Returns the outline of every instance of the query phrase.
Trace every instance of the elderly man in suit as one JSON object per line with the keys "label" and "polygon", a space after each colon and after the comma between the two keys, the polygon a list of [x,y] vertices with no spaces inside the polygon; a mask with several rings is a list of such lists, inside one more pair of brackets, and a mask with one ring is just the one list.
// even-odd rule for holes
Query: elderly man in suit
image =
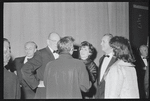
{"label": "elderly man in suit", "polygon": [[17,72],[17,75],[19,79],[21,88],[21,99],[33,99],[35,95],[35,91],[30,88],[30,86],[28,86],[28,85],[22,77],[21,70],[21,69],[26,62],[33,57],[35,52],[36,52],[37,48],[37,47],[36,43],[32,41],[29,41],[25,43],[24,47],[26,55],[22,57],[19,57],[14,60],[14,65]]}
{"label": "elderly man in suit", "polygon": [[71,56],[73,52],[74,49],[73,44],[74,40],[72,37],[68,36],[61,38],[60,41],[58,43],[58,51],[60,55],[58,59],[54,61],[49,62],[46,67],[44,75],[44,84],[46,87],[46,98],[49,99],[64,99],[62,98],[69,99],[81,99],[82,97],[80,89],[81,90],[86,92],[89,89],[91,84],[90,83],[88,73],[85,66],[83,62],[77,59],[75,59]]}
{"label": "elderly man in suit", "polygon": [[141,45],[139,48],[139,54],[135,55],[136,59],[135,65],[136,65],[137,74],[138,78],[138,87],[139,85],[140,98],[145,98],[146,94],[144,88],[144,81],[145,73],[147,69],[149,61],[148,56],[148,47],[145,45]]}
{"label": "elderly man in suit", "polygon": [[4,69],[3,67],[4,73],[4,79],[3,83],[4,81],[3,86],[4,86],[3,91],[4,91],[3,94],[4,94],[3,97],[5,99],[20,99],[20,88],[19,81],[16,75],[13,73],[7,70],[5,67],[8,63],[10,59],[10,41],[9,43],[8,39],[4,38],[3,41],[3,48],[4,46],[3,50],[4,48],[3,53],[3,57]]}
{"label": "elderly man in suit", "polygon": [[60,56],[56,53],[57,47],[57,43],[60,39],[60,36],[56,33],[52,32],[54,33],[50,33],[47,40],[47,45],[49,45],[45,48],[41,49],[35,53],[34,57],[27,62],[23,67],[21,70],[23,77],[29,86],[34,90],[36,90],[35,99],[45,99],[46,95],[46,92],[45,87],[43,83],[43,77],[45,69],[47,63],[58,58]]}
{"label": "elderly man in suit", "polygon": [[99,61],[99,68],[98,72],[97,87],[97,91],[95,97],[97,99],[104,99],[105,95],[104,96],[105,92],[104,94],[105,90],[104,92],[105,88],[105,83],[104,76],[106,72],[107,74],[107,70],[108,71],[110,66],[116,61],[116,58],[112,55],[114,55],[112,47],[110,47],[109,43],[110,39],[114,36],[111,34],[105,34],[102,39],[101,45],[102,47],[102,51],[106,54],[102,56]]}

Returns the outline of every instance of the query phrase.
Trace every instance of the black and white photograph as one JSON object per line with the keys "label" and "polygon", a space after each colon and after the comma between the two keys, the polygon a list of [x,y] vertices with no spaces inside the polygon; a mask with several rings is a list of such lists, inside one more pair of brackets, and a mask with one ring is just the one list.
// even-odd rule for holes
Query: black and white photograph
{"label": "black and white photograph", "polygon": [[125,2],[75,2],[3,2],[3,57],[3,99],[149,99],[149,24],[149,0],[144,0],[140,2],[136,1],[132,2],[131,1]]}

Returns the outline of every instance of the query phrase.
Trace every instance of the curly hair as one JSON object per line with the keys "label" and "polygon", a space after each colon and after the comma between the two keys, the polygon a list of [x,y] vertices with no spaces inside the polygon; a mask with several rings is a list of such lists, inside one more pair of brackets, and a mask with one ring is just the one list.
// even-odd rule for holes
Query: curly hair
{"label": "curly hair", "polygon": [[[84,42],[81,42],[81,44],[79,48],[79,52],[81,49],[81,48],[86,46],[90,49],[89,50],[90,53],[92,54],[88,56],[90,57],[87,58],[89,58],[93,55],[94,51],[94,48],[92,44],[86,41],[82,41]],[[80,59],[80,56],[79,57]]]}
{"label": "curly hair", "polygon": [[126,62],[132,62],[130,63],[135,62],[135,59],[133,54],[132,51],[129,41],[129,40],[124,37],[120,36],[116,36],[112,38],[109,43],[112,48],[113,48],[114,54],[118,59],[121,59]]}

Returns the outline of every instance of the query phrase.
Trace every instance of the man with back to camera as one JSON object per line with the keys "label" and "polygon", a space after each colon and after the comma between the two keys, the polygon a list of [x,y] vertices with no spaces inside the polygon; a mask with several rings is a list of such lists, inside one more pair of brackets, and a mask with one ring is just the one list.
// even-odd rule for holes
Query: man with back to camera
{"label": "man with back to camera", "polygon": [[23,67],[21,70],[23,77],[29,86],[34,90],[36,90],[36,93],[34,98],[37,99],[45,99],[46,95],[46,92],[45,87],[43,81],[43,77],[45,69],[46,64],[49,62],[54,60],[58,58],[60,56],[56,53],[57,47],[57,43],[60,39],[60,36],[56,33],[52,32],[54,33],[50,33],[47,40],[47,47],[42,49],[41,49],[35,53],[34,57],[27,62]]}
{"label": "man with back to camera", "polygon": [[116,58],[113,56],[114,54],[112,47],[110,47],[109,43],[110,39],[114,36],[111,34],[105,34],[102,38],[101,47],[102,45],[102,51],[103,51],[105,55],[102,56],[99,61],[99,68],[98,72],[97,87],[97,91],[95,97],[97,99],[104,99],[105,93],[104,94],[105,90],[104,92],[105,88],[105,85],[104,76],[107,71],[112,64],[116,61]]}
{"label": "man with back to camera", "polygon": [[21,69],[26,62],[33,57],[35,52],[36,52],[37,48],[37,47],[36,43],[32,41],[27,41],[29,42],[26,42],[24,46],[25,52],[26,55],[22,57],[15,58],[14,61],[14,65],[17,72],[17,75],[19,79],[21,88],[21,99],[33,99],[35,95],[35,91],[34,90],[29,87],[31,86],[27,86],[29,85],[24,81],[23,77],[22,79]]}
{"label": "man with back to camera", "polygon": [[74,48],[73,45],[74,40],[72,37],[68,36],[61,38],[57,45],[59,54],[60,54],[59,58],[54,61],[49,62],[46,66],[44,74],[44,84],[46,88],[46,99],[82,99],[81,90],[86,92],[90,87],[91,85],[89,79],[88,73],[84,64],[81,60],[75,59],[71,56],[73,53]]}

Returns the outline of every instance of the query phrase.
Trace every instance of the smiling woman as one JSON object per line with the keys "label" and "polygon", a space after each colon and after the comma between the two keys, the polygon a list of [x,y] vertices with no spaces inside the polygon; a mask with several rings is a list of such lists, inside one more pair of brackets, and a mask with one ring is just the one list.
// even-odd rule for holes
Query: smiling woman
{"label": "smiling woman", "polygon": [[86,70],[87,70],[89,75],[89,79],[92,84],[91,89],[90,87],[89,92],[82,92],[82,95],[83,99],[86,98],[93,98],[93,96],[94,96],[96,92],[95,81],[97,80],[97,76],[98,68],[96,64],[95,63],[91,58],[94,53],[94,48],[92,44],[86,41],[82,41],[84,42],[81,42],[81,46],[79,48],[79,59],[81,59],[84,63],[86,66]]}

